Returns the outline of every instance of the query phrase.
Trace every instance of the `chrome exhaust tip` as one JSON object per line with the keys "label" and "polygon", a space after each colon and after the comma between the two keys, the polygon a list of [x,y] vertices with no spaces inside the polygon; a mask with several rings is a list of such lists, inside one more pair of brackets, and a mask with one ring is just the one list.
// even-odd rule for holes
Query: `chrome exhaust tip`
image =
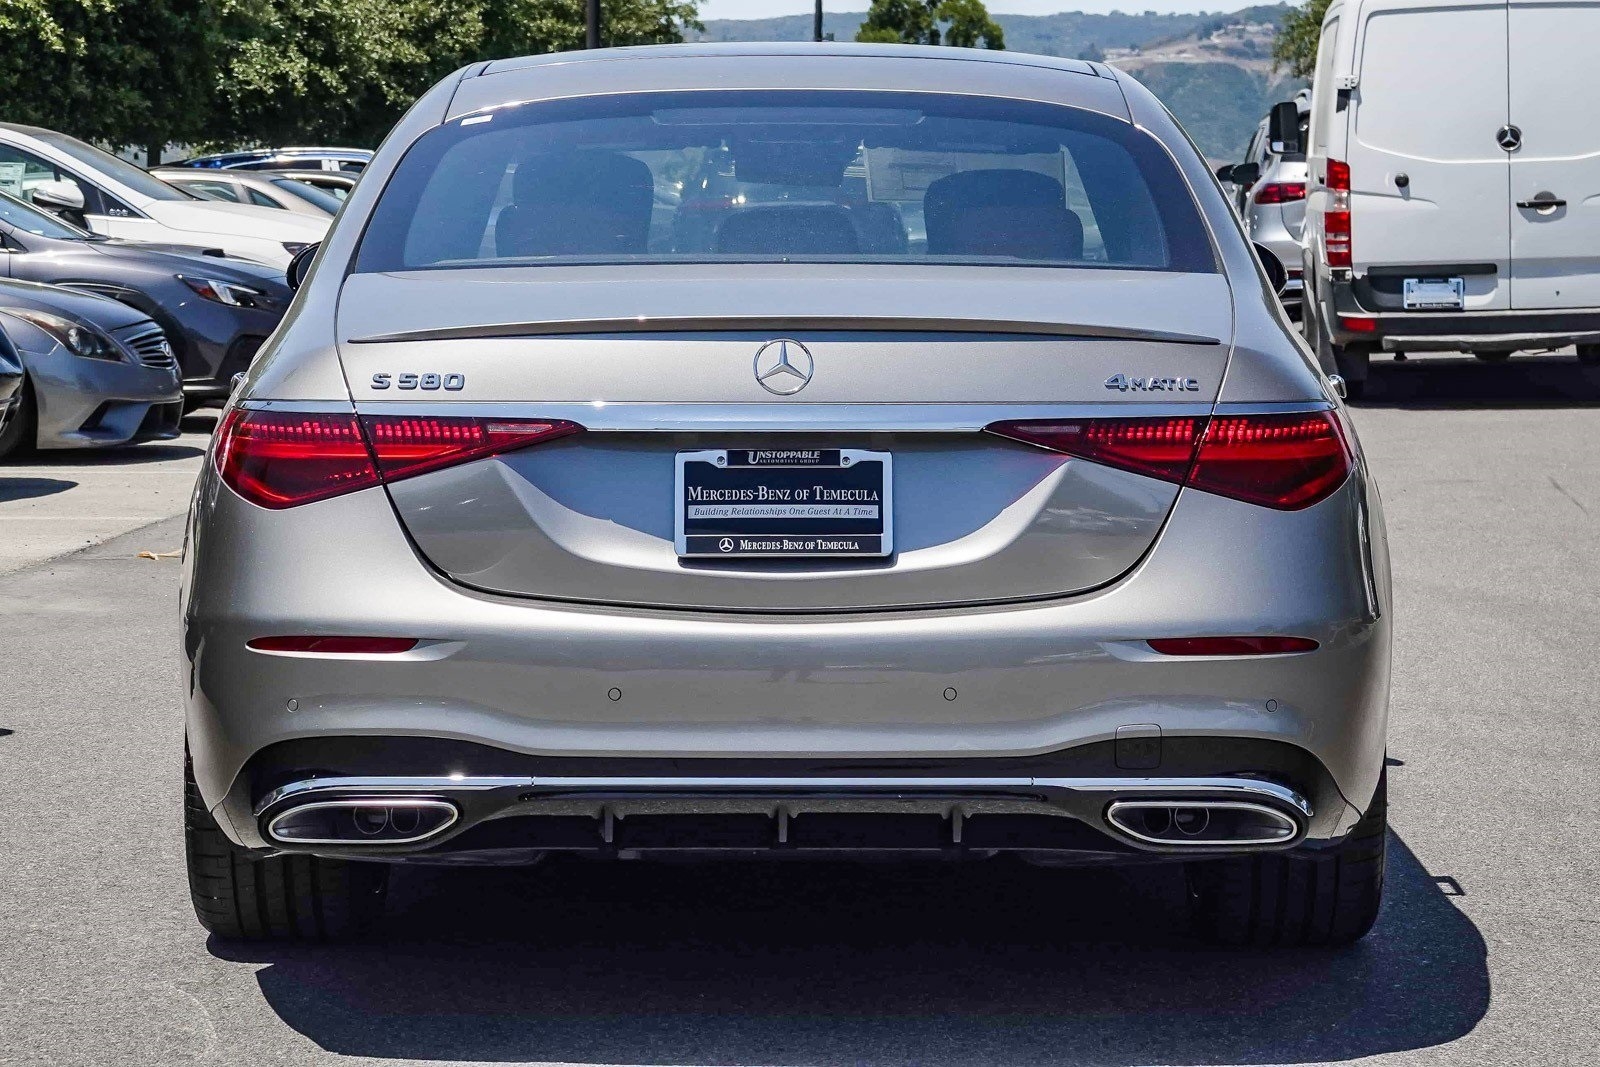
{"label": "chrome exhaust tip", "polygon": [[1116,800],[1107,807],[1105,817],[1109,826],[1120,835],[1146,845],[1185,848],[1223,848],[1280,846],[1294,842],[1303,833],[1301,823],[1287,813],[1268,804],[1237,800],[1186,799],[1179,803],[1167,800]]}
{"label": "chrome exhaust tip", "polygon": [[453,803],[435,798],[377,797],[313,801],[291,807],[272,817],[265,827],[265,838],[279,844],[297,846],[320,844],[348,846],[413,844],[435,836],[459,821],[459,811]]}

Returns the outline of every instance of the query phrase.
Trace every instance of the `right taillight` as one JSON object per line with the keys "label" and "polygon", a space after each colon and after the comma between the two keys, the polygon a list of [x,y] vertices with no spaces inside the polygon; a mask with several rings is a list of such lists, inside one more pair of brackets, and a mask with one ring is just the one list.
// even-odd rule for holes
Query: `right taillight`
{"label": "right taillight", "polygon": [[1332,268],[1348,268],[1352,267],[1351,194],[1351,173],[1348,163],[1330,158],[1327,162],[1326,183],[1329,195],[1329,202],[1323,213],[1324,246],[1328,265]]}
{"label": "right taillight", "polygon": [[282,509],[420,474],[431,470],[560,438],[581,431],[581,425],[560,420],[496,419],[465,417],[364,416],[349,413],[235,409],[228,416],[219,429],[214,461],[225,483],[246,500],[265,508]]}
{"label": "right taillight", "polygon": [[1341,486],[1352,468],[1351,452],[1331,411],[1297,413],[1251,414],[1210,417],[1114,418],[1059,421],[1014,421],[991,424],[986,430],[1011,439],[1208,492],[1280,510],[1299,510],[1321,501]]}
{"label": "right taillight", "polygon": [[1331,411],[1300,413],[1214,416],[1207,428],[1187,484],[1198,489],[1281,510],[1299,510],[1321,501],[1343,484],[1351,469],[1350,451]]}

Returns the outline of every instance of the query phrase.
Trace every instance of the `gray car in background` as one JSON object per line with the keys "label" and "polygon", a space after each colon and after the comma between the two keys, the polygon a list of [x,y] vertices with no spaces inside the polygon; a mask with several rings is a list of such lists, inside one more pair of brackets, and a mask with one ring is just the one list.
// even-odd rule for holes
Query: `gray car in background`
{"label": "gray car in background", "polygon": [[18,353],[25,374],[16,412],[0,435],[0,459],[24,448],[106,447],[178,437],[183,400],[177,362],[159,325],[141,312],[109,298],[60,287],[0,279],[0,324]]}
{"label": "gray car in background", "polygon": [[[1380,503],[1343,405],[1275,304],[1275,293],[1204,161],[1158,101],[1127,74],[1097,63],[963,49],[811,44],[661,47],[511,59],[468,67],[424,94],[385,142],[328,235],[288,317],[225,410],[189,516],[182,595],[189,885],[199,920],[220,938],[332,937],[362,929],[380,910],[388,864],[528,864],[555,852],[601,857],[1015,857],[1047,865],[1184,863],[1200,931],[1223,942],[1339,944],[1361,938],[1377,916],[1383,881],[1391,586]],[[685,196],[708,164],[737,174],[737,189]]]}

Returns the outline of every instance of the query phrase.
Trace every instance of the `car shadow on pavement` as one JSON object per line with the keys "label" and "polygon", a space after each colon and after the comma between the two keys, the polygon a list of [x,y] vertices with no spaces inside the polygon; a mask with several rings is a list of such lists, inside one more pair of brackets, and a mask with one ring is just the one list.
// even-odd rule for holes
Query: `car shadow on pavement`
{"label": "car shadow on pavement", "polygon": [[209,945],[223,959],[267,964],[256,973],[264,998],[286,1023],[325,1049],[344,1055],[424,1059],[652,1064],[1093,1064],[1297,1063],[1345,1059],[1445,1044],[1471,1031],[1488,1007],[1490,991],[1484,939],[1400,840],[1391,834],[1386,905],[1375,931],[1357,947],[1341,950],[1224,950],[1201,945],[1185,931],[1183,878],[1178,868],[1049,871],[1008,861],[966,865],[606,864],[561,861],[530,870],[401,868],[395,875],[389,919],[372,943],[326,947]]}
{"label": "car shadow on pavement", "polygon": [[[154,463],[196,457],[204,454],[204,449],[187,444],[150,442],[105,448],[83,449],[54,449],[37,451],[9,460],[14,464],[24,464],[31,468],[52,467],[104,467]],[[6,469],[0,465],[0,476]]]}
{"label": "car shadow on pavement", "polygon": [[41,478],[25,476],[18,477],[8,476],[0,467],[0,503],[47,497],[70,490],[79,484],[75,481],[53,478]]}
{"label": "car shadow on pavement", "polygon": [[1499,407],[1503,408],[1590,406],[1600,402],[1600,367],[1580,365],[1572,355],[1516,355],[1501,363],[1487,363],[1470,356],[1428,357],[1397,362],[1382,354],[1373,357],[1364,400],[1358,406],[1422,408]]}

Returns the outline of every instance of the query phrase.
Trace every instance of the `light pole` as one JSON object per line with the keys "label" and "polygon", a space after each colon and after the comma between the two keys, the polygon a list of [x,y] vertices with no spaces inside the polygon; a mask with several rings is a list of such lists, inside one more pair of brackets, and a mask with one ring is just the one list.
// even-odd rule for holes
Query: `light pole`
{"label": "light pole", "polygon": [[586,0],[585,9],[585,21],[586,25],[585,48],[590,49],[600,48],[600,0]]}
{"label": "light pole", "polygon": [[815,0],[813,30],[813,41],[818,42],[823,41],[823,0]]}

